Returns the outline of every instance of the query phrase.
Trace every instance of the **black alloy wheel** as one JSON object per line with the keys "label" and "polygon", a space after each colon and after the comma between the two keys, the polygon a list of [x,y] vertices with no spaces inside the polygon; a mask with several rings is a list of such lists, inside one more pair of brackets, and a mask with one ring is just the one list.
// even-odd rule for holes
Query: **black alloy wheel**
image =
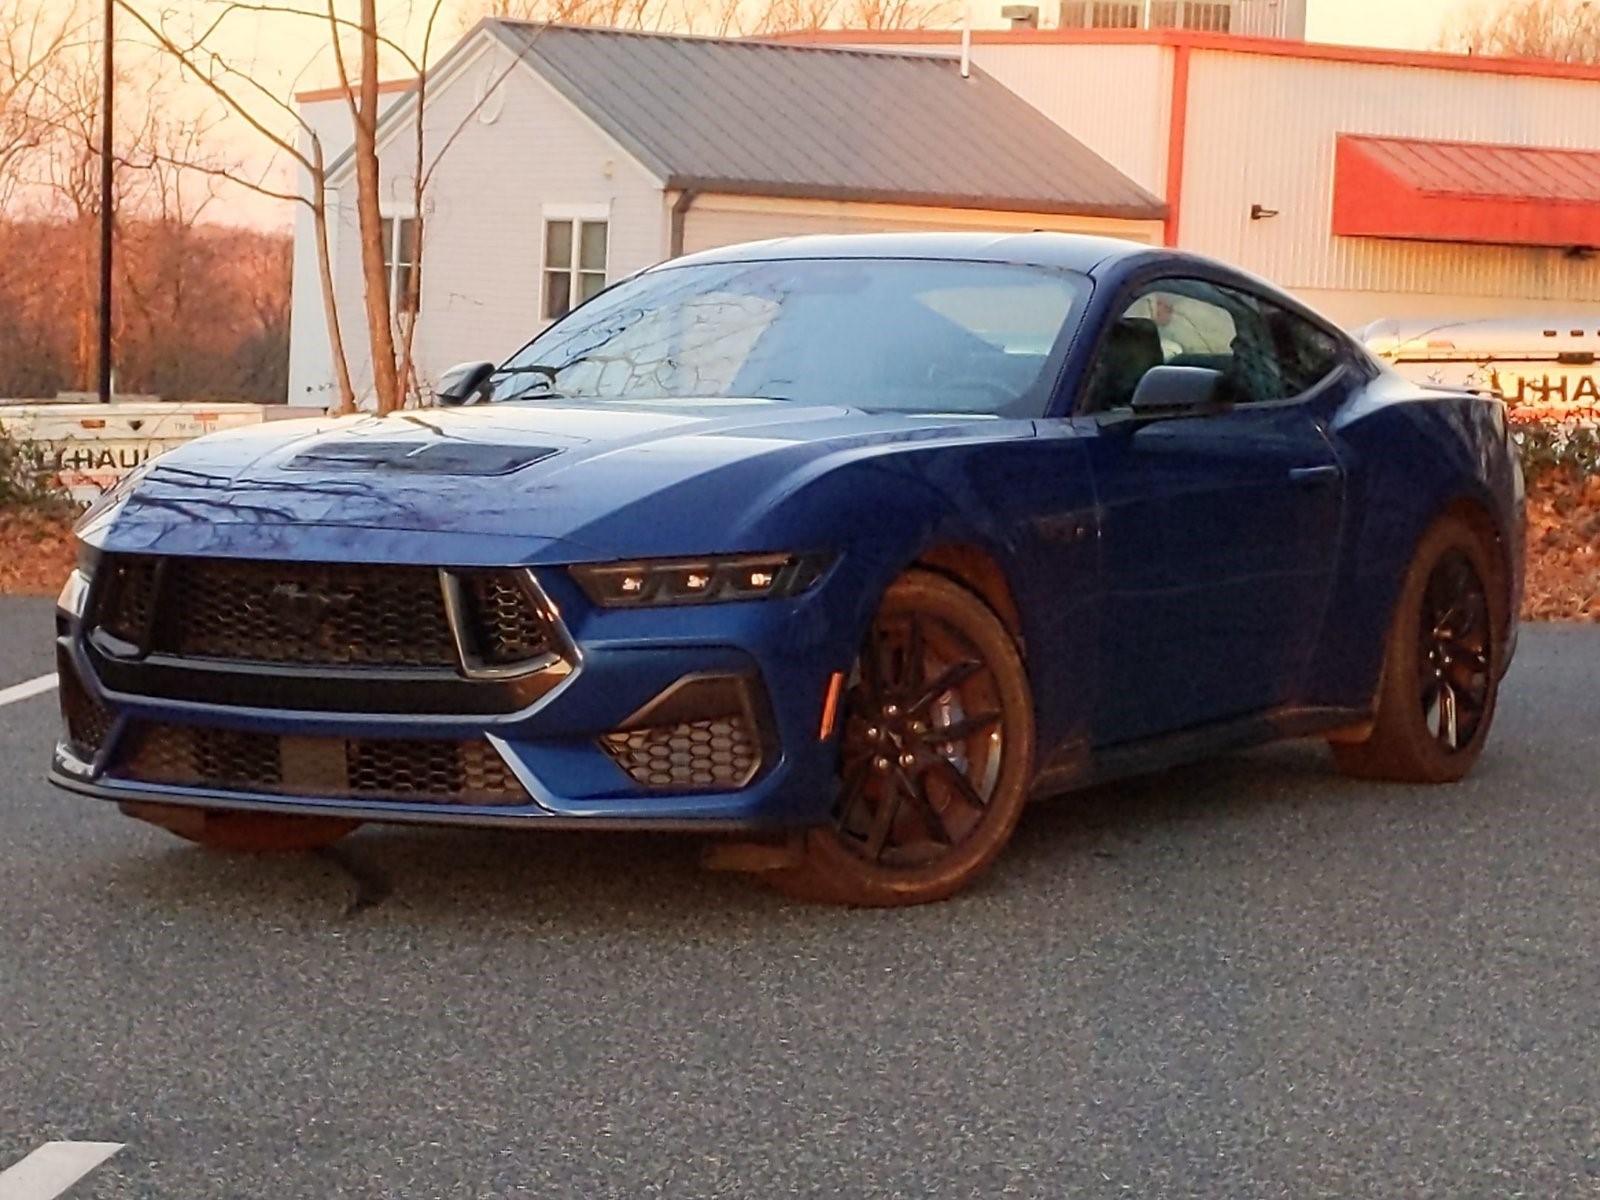
{"label": "black alloy wheel", "polygon": [[1469,558],[1459,550],[1451,550],[1435,566],[1425,587],[1419,632],[1424,665],[1421,700],[1428,729],[1447,752],[1456,753],[1472,743],[1487,710],[1490,688],[1490,617],[1487,590]]}
{"label": "black alloy wheel", "polygon": [[904,905],[943,899],[968,885],[992,862],[1011,835],[1026,799],[1032,768],[1032,703],[1025,670],[1011,634],[982,600],[956,582],[931,572],[911,571],[891,586],[865,639],[846,686],[839,744],[839,783],[830,823],[809,833],[801,866],[768,876],[781,889],[806,898],[861,905]]}
{"label": "black alloy wheel", "polygon": [[841,793],[834,815],[841,841],[869,862],[912,866],[935,859],[971,836],[981,822],[993,793],[1004,743],[1004,725],[990,667],[956,629],[928,613],[913,611],[880,617],[870,632],[847,692]]}
{"label": "black alloy wheel", "polygon": [[1401,588],[1387,639],[1370,732],[1361,742],[1333,741],[1333,750],[1339,770],[1354,777],[1417,783],[1450,783],[1465,778],[1481,753],[1492,724],[1504,662],[1504,639],[1510,626],[1504,572],[1496,542],[1475,524],[1454,515],[1438,520],[1422,538]]}

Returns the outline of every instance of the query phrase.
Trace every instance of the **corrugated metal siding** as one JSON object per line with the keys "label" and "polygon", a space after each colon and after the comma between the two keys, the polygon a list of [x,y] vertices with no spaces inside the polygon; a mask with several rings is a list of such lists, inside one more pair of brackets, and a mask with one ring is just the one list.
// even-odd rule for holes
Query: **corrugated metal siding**
{"label": "corrugated metal siding", "polygon": [[1156,196],[1165,196],[1167,132],[1170,112],[1173,49],[1154,45],[1058,45],[1046,47],[980,43],[973,46],[973,62]]}
{"label": "corrugated metal siding", "polygon": [[[1182,236],[1185,247],[1223,258],[1299,291],[1373,292],[1374,316],[1385,315],[1409,296],[1434,298],[1433,311],[1450,308],[1454,297],[1507,297],[1568,303],[1600,300],[1600,257],[1577,258],[1559,250],[1456,245],[1334,237],[1330,231],[1336,134],[1343,132],[1587,149],[1600,148],[1600,123],[1587,116],[1600,110],[1600,86],[1586,82],[1275,58],[1205,51],[1194,53],[1191,74]],[[1253,202],[1281,212],[1273,219],[1252,222],[1248,213]]]}
{"label": "corrugated metal siding", "polygon": [[[481,78],[503,74],[508,57],[498,48],[428,95],[427,135],[430,157],[455,128],[462,130],[432,179],[425,229],[421,319],[415,347],[420,378],[430,382],[451,365],[464,360],[503,358],[538,331],[544,205],[606,205],[610,212],[608,278],[617,279],[666,256],[666,218],[658,183],[547,85],[524,70],[505,77],[499,118],[490,124],[469,116]],[[359,388],[370,388],[370,359],[366,353],[358,241],[352,204],[342,204],[336,294]],[[414,152],[408,126],[380,151],[386,193],[401,201],[409,198]]]}

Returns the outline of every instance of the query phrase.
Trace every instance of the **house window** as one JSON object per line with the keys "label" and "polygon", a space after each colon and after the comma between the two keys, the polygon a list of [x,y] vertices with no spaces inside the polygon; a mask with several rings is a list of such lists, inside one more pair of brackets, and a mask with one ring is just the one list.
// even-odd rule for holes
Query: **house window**
{"label": "house window", "polygon": [[389,217],[382,219],[381,226],[385,276],[388,281],[391,312],[397,315],[414,314],[418,309],[420,293],[420,265],[418,260],[417,221],[415,217]]}
{"label": "house window", "polygon": [[552,218],[546,220],[542,311],[545,319],[556,320],[604,288],[606,284],[608,221],[573,218]]}

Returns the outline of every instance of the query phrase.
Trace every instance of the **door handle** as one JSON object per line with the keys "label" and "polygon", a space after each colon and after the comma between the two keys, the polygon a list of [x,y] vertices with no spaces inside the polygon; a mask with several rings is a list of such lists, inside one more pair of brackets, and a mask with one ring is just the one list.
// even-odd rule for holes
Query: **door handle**
{"label": "door handle", "polygon": [[1336,465],[1321,465],[1317,466],[1293,468],[1288,472],[1290,482],[1302,486],[1319,486],[1337,481],[1341,476],[1340,468]]}

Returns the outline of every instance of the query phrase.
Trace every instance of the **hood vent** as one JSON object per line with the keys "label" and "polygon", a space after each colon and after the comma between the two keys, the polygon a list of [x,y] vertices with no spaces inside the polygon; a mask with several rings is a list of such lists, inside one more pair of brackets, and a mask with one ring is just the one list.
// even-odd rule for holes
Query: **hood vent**
{"label": "hood vent", "polygon": [[518,445],[498,445],[472,441],[386,441],[359,439],[321,442],[301,451],[284,465],[288,470],[371,470],[459,476],[490,476],[509,474],[560,452],[558,447]]}

